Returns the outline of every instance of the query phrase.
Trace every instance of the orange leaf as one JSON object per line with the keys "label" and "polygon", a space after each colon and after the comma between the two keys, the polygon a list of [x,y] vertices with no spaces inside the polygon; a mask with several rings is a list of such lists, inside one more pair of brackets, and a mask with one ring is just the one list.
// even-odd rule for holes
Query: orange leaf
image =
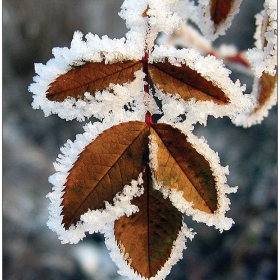
{"label": "orange leaf", "polygon": [[235,0],[211,0],[211,11],[210,9],[211,18],[215,25],[219,25],[221,23],[226,19],[230,12]]}
{"label": "orange leaf", "polygon": [[185,100],[192,98],[203,101],[212,101],[218,104],[224,104],[228,103],[228,99],[225,94],[220,88],[216,86],[210,81],[208,81],[204,78],[197,72],[184,65],[180,67],[173,65],[166,61],[163,63],[154,63],[153,65],[149,65],[149,73],[151,76],[153,83],[160,89],[167,93],[174,94],[178,94]]}
{"label": "orange leaf", "polygon": [[143,175],[144,183],[144,193],[141,197],[137,197],[132,200],[132,203],[138,206],[140,211],[128,217],[124,216],[115,222],[115,234],[118,245],[125,259],[130,266],[142,276],[148,279],[156,275],[170,257],[172,247],[182,226],[182,215],[172,204],[168,198],[164,199],[161,193],[153,188],[151,175],[148,167]]}
{"label": "orange leaf", "polygon": [[82,99],[85,92],[89,92],[90,94],[94,96],[96,91],[101,90],[108,88],[110,83],[117,84],[123,84],[133,80],[134,78],[134,73],[142,67],[141,62],[133,61],[126,61],[122,62],[118,62],[111,64],[105,64],[104,62],[98,63],[88,62],[81,66],[75,66],[69,71],[65,74],[58,77],[54,82],[50,84],[50,88],[48,89],[47,98],[52,101],[57,101],[61,102],[68,97],[73,97],[76,99]]}

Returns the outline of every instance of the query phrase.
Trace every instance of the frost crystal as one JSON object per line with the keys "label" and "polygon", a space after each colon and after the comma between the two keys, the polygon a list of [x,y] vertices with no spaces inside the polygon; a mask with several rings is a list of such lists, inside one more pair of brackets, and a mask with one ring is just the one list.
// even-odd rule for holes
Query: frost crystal
{"label": "frost crystal", "polygon": [[211,8],[211,4],[218,1],[198,0],[198,6],[195,6],[193,1],[187,0],[188,5],[189,9],[194,12],[190,15],[190,19],[199,27],[201,31],[207,39],[213,41],[220,35],[225,35],[225,30],[230,27],[234,16],[239,12],[239,7],[242,1],[243,0],[231,1],[232,5],[230,11],[226,18],[218,25],[215,25],[211,18],[211,13],[210,15]]}
{"label": "frost crystal", "polygon": [[252,96],[254,99],[254,108],[247,108],[247,110],[239,115],[234,122],[237,125],[241,125],[245,127],[260,123],[268,114],[269,109],[277,103],[277,28],[277,0],[266,0],[264,4],[264,9],[261,13],[256,15],[257,29],[255,35],[256,43],[255,41],[256,48],[250,49],[247,53],[247,59],[251,62],[251,66],[255,76],[253,85]]}
{"label": "frost crystal", "polygon": [[277,0],[266,0],[264,4],[264,9],[261,13],[256,15],[257,29],[255,34],[256,44],[255,42],[256,47],[248,51],[247,54],[248,60],[251,62],[254,73],[257,78],[261,77],[262,73],[265,72],[275,77],[276,72],[277,58]]}
{"label": "frost crystal", "polygon": [[[180,220],[182,214],[192,216],[193,220],[213,226],[221,231],[230,229],[234,221],[224,215],[229,209],[230,201],[227,195],[237,191],[237,187],[231,188],[227,184],[228,167],[222,167],[217,153],[213,152],[204,139],[199,139],[191,133],[197,122],[206,125],[208,116],[220,117],[227,116],[237,124],[249,125],[255,122],[259,122],[276,99],[276,82],[273,86],[270,96],[259,110],[255,110],[261,85],[259,78],[265,75],[275,76],[277,71],[277,18],[276,11],[278,3],[274,0],[265,0],[264,10],[257,17],[256,48],[249,50],[247,56],[251,63],[256,79],[254,84],[253,97],[243,94],[245,87],[230,79],[230,72],[221,61],[208,53],[215,53],[210,42],[226,31],[239,8],[241,0],[230,1],[230,5],[221,5],[216,1],[198,0],[196,5],[192,0],[124,0],[119,15],[124,19],[129,30],[125,38],[111,39],[106,36],[101,37],[89,33],[84,36],[79,30],[74,33],[70,48],[53,48],[53,57],[45,64],[35,64],[36,75],[29,89],[33,94],[33,109],[43,109],[45,116],[56,114],[63,119],[83,121],[87,118],[96,117],[99,121],[85,125],[83,134],[77,135],[74,142],[68,140],[54,164],[56,173],[48,178],[54,190],[46,196],[50,199],[48,226],[57,233],[63,243],[76,243],[85,237],[85,233],[102,232],[105,236],[105,242],[112,258],[120,269],[119,273],[132,279],[145,279],[130,267],[131,258],[121,243],[117,244],[114,232],[114,223],[123,215],[129,216],[141,209],[131,203],[133,199],[142,195],[146,186],[140,172],[150,168],[153,187],[161,192],[162,196],[170,200],[178,218],[177,236],[173,237],[170,246],[167,260],[151,279],[156,280],[164,279],[169,273],[173,265],[180,259],[187,239],[192,240],[195,233],[190,229]],[[144,128],[135,139],[133,149],[138,149],[141,169],[133,179],[129,178],[119,192],[112,195],[111,203],[104,201],[105,207],[87,211],[80,216],[77,223],[66,229],[62,222],[66,220],[63,216],[63,200],[67,200],[64,195],[69,176],[77,177],[73,170],[80,156],[89,144],[100,139],[101,144],[93,147],[104,147],[103,138],[96,138],[104,131],[122,123],[130,121],[142,121],[134,123]],[[162,164],[160,154],[172,159],[171,173],[182,168],[176,160],[178,156],[177,149],[173,155],[167,146],[173,146],[169,138],[175,135],[180,135],[182,141],[186,140],[190,146],[184,146],[196,161],[207,162],[207,171],[212,177],[214,183],[209,195],[215,193],[216,207],[198,208],[195,199],[187,200],[184,193],[168,186],[169,182],[157,180],[156,172],[160,170]],[[69,80],[74,82],[75,91],[77,87],[73,73],[90,79],[81,83],[84,87],[76,94],[67,89],[62,102],[47,99],[60,76],[66,86]],[[90,89],[92,75],[103,71],[108,82],[104,83],[104,87]],[[239,53],[234,46],[223,46],[216,50],[221,57],[235,56]],[[161,114],[159,121],[171,130],[157,130],[151,117],[156,114]],[[163,77],[171,77],[175,92],[169,87],[156,83],[153,79],[165,82]],[[192,20],[201,30],[205,37],[201,35],[185,22]],[[179,77],[178,72],[197,78],[196,83]],[[155,40],[161,32],[160,44],[169,35],[166,45],[155,46]],[[187,98],[177,89],[182,81],[188,93]],[[123,154],[119,155],[125,162],[133,157],[132,152],[126,148],[127,158]],[[112,72],[107,76],[107,68],[121,67],[121,71]],[[177,43],[189,46],[179,50],[171,46]],[[91,163],[91,157],[89,161],[78,167],[84,177],[84,166]],[[107,169],[109,163],[100,155],[100,161]],[[124,79],[111,82],[111,76],[116,75]],[[182,171],[185,181],[192,180],[187,175],[188,171]],[[87,77],[88,70],[87,65],[93,66],[93,71]],[[113,141],[109,148],[124,144]],[[112,173],[108,174],[109,182],[116,175]],[[103,69],[98,72],[94,67],[102,65]],[[148,148],[137,145],[148,142]],[[210,178],[202,172],[203,181]],[[123,64],[134,66],[124,70]],[[165,72],[164,67],[170,67],[170,73]],[[198,197],[204,200],[204,196],[198,191]],[[159,77],[153,76],[152,71],[157,71]],[[221,19],[216,18],[216,13],[221,14]],[[129,125],[129,134],[134,135]],[[121,175],[122,170],[117,164]],[[64,79],[68,75],[70,80]],[[173,168],[177,164],[179,169]],[[71,200],[74,193],[70,193]],[[96,78],[99,82],[102,78]],[[112,152],[106,155],[112,156]]]}
{"label": "frost crystal", "polygon": [[220,164],[220,160],[217,153],[210,149],[210,148],[204,139],[199,139],[194,135],[188,131],[184,131],[184,126],[181,124],[177,125],[174,125],[186,134],[187,141],[190,142],[197,151],[199,153],[205,157],[209,163],[215,179],[217,189],[218,199],[218,209],[212,214],[208,214],[202,211],[193,208],[193,203],[186,201],[183,197],[183,192],[168,188],[161,183],[163,182],[157,182],[154,177],[154,181],[155,187],[163,193],[164,197],[169,197],[173,205],[180,211],[188,215],[192,216],[193,220],[204,223],[209,226],[213,226],[221,231],[225,230],[229,230],[234,222],[231,218],[225,217],[225,213],[229,210],[230,201],[226,195],[230,193],[234,193],[237,191],[237,187],[229,187],[226,183],[226,176],[229,172],[227,167],[222,167]]}
{"label": "frost crystal", "polygon": [[[224,67],[221,61],[218,60],[213,56],[202,57],[198,52],[193,49],[186,49],[178,50],[172,47],[160,46],[156,46],[153,52],[152,52],[150,60],[156,62],[163,62],[166,58],[172,64],[178,66],[185,64],[198,73],[207,80],[212,82],[214,85],[219,87],[230,99],[229,104],[221,106],[211,101],[197,101],[191,100],[187,102],[181,99],[177,96],[172,96],[156,88],[156,96],[163,101],[163,115],[161,121],[171,121],[175,123],[179,121],[178,116],[181,114],[187,114],[187,120],[185,123],[191,125],[197,122],[199,122],[205,125],[208,115],[212,115],[216,118],[226,116],[234,120],[240,112],[244,111],[252,107],[252,99],[250,96],[244,95],[245,85],[241,87],[238,79],[234,84],[229,77],[230,71]],[[174,110],[171,109],[176,108],[178,113],[174,115]]]}

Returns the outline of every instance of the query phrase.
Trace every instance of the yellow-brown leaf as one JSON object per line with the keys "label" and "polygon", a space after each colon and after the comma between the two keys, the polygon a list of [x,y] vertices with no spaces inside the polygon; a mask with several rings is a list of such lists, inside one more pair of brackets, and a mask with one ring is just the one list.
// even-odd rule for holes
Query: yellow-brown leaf
{"label": "yellow-brown leaf", "polygon": [[178,67],[169,63],[170,62],[165,61],[164,63],[155,63],[149,66],[149,73],[151,77],[153,82],[158,88],[163,90],[166,93],[175,94],[179,94],[184,100],[188,100],[191,98],[195,98],[196,100],[207,101],[213,100],[212,101],[218,104],[226,104],[228,101],[228,99],[223,91],[219,87],[215,86],[212,82],[208,81],[204,78],[198,73],[194,70],[185,65]]}
{"label": "yellow-brown leaf", "polygon": [[259,81],[259,90],[258,101],[258,105],[255,110],[256,111],[260,110],[267,101],[271,96],[275,90],[275,88],[277,84],[277,74],[274,76],[269,75],[269,74],[264,72],[260,78]]}
{"label": "yellow-brown leaf", "polygon": [[151,175],[149,169],[147,168],[143,175],[145,192],[141,197],[137,197],[131,202],[139,207],[139,212],[136,213],[128,217],[124,216],[115,222],[115,233],[116,239],[126,261],[132,268],[142,276],[149,279],[156,275],[170,257],[172,246],[177,237],[182,225],[182,215],[172,204],[168,198],[164,199],[161,193],[153,188]]}
{"label": "yellow-brown leaf", "polygon": [[136,121],[132,121],[114,126],[100,134],[91,144],[89,144],[81,154],[70,171],[65,186],[65,192],[63,196],[62,206],[63,222],[66,229],[80,220],[80,216],[89,210],[102,209],[105,205],[105,201],[112,203],[116,194],[121,191],[125,185],[138,178],[139,174],[149,167],[149,135],[153,134],[156,138],[158,149],[157,159],[158,163],[158,169],[153,171],[157,180],[162,183],[166,187],[173,188],[184,192],[184,197],[186,200],[194,203],[194,208],[198,209],[207,213],[213,213],[217,208],[217,197],[215,180],[208,161],[193,148],[191,144],[186,141],[186,136],[179,130],[169,125],[157,123],[149,125],[143,122]]}
{"label": "yellow-brown leaf", "polygon": [[69,97],[73,97],[76,99],[83,99],[85,91],[89,93],[94,96],[96,91],[100,91],[108,88],[110,83],[117,84],[123,84],[133,80],[135,71],[139,70],[142,66],[141,62],[133,61],[125,61],[123,62],[118,62],[111,64],[87,62],[81,66],[75,66],[69,71],[65,74],[58,77],[54,82],[50,84],[50,88],[48,89],[47,98],[52,101],[57,101],[61,102]]}
{"label": "yellow-brown leaf", "polygon": [[122,190],[124,185],[129,184],[133,178],[136,180],[147,164],[148,160],[148,134],[149,132],[145,123],[135,121],[120,124],[109,129],[101,134],[90,144],[85,149],[81,154],[70,171],[65,186],[65,191],[62,202],[63,208],[62,212],[63,216],[63,222],[66,229],[80,220],[80,216],[89,210],[103,209],[105,200],[112,204],[114,196]]}
{"label": "yellow-brown leaf", "polygon": [[207,213],[213,213],[217,208],[217,198],[216,183],[208,161],[200,154],[196,150],[190,143],[186,141],[186,136],[179,130],[169,125],[160,123],[153,125],[151,130],[151,134],[155,135],[158,146],[158,155],[157,159],[158,163],[158,170],[154,171],[157,181],[162,183],[164,187],[173,188],[179,191],[183,191],[183,197],[188,201],[194,203],[193,207]]}

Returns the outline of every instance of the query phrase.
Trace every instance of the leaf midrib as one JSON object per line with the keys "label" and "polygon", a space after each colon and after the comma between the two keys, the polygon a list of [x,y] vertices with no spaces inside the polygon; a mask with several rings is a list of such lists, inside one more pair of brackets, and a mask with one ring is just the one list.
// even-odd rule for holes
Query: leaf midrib
{"label": "leaf midrib", "polygon": [[[83,207],[84,202],[85,202],[95,189],[100,183],[112,168],[117,164],[120,159],[125,153],[134,142],[137,141],[137,140],[141,133],[143,133],[146,128],[147,130],[147,127],[144,127],[144,129],[140,130],[139,134],[133,140],[130,145],[129,145],[125,148],[124,152],[120,154],[120,155],[113,165],[109,167],[102,177],[95,186],[89,193],[85,198],[80,204],[79,207],[77,207],[76,211],[75,211],[70,220],[71,221],[80,208]],[[130,179],[133,180],[133,178]],[[137,179],[136,177],[135,179]]]}
{"label": "leaf midrib", "polygon": [[194,181],[186,174],[182,168],[181,164],[178,164],[180,163],[176,160],[176,156],[175,158],[172,153],[165,144],[164,142],[156,131],[154,128],[154,130],[155,132],[165,147],[169,154],[174,160],[178,166],[179,166],[181,171],[188,179],[191,183],[192,185],[195,189],[197,193],[207,205],[210,210],[211,210],[212,212],[211,207],[210,208],[207,200],[206,202],[203,198],[203,197],[198,190],[195,184],[194,185]]}
{"label": "leaf midrib", "polygon": [[[121,72],[130,68],[132,68],[136,65],[140,63],[141,63],[141,61],[137,61],[131,65],[127,67],[122,68],[122,69],[111,73],[103,77],[92,80],[92,79],[88,82],[80,84],[77,86],[72,87],[65,90],[60,91],[55,93],[50,93],[48,92],[46,93],[52,96],[63,94],[69,91],[72,91],[77,89],[81,87],[87,86],[87,89],[91,83],[97,82],[101,80],[106,78],[106,79],[116,74],[117,72],[120,75]],[[66,73],[63,75],[68,75],[66,74],[70,72],[69,71],[77,69],[77,67],[81,67],[85,65],[85,64],[92,63],[100,64],[102,63],[92,62],[85,62],[83,65],[79,66],[75,66]],[[109,87],[105,87],[107,88],[100,89],[96,89],[95,92],[104,90]],[[129,62],[129,60],[128,61],[124,61],[121,63],[128,62]],[[52,83],[54,83],[58,80],[56,80]],[[86,91],[81,94],[83,95]],[[68,79],[71,81],[71,80],[73,81],[72,79]],[[112,63],[111,65],[113,65]],[[105,66],[105,63],[104,64]]]}

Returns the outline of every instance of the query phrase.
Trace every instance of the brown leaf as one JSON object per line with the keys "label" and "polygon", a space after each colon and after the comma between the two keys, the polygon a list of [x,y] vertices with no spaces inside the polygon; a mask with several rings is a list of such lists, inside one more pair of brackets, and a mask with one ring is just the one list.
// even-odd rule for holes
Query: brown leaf
{"label": "brown leaf", "polygon": [[126,184],[130,184],[131,180],[136,180],[141,172],[148,168],[149,152],[149,134],[155,135],[158,146],[158,170],[153,170],[158,181],[163,183],[164,187],[174,188],[184,192],[184,197],[186,200],[194,203],[194,208],[204,211],[208,213],[213,213],[217,208],[217,195],[215,187],[215,181],[209,163],[186,140],[186,136],[177,129],[169,125],[157,123],[153,124],[147,124],[143,122],[135,121],[115,125],[101,134],[90,144],[89,144],[81,154],[70,171],[65,186],[65,192],[63,196],[62,206],[63,222],[66,229],[80,220],[80,216],[89,210],[101,209],[105,206],[104,201],[112,202],[116,194],[121,191]]}
{"label": "brown leaf", "polygon": [[85,92],[90,92],[90,94],[94,96],[96,91],[101,90],[107,89],[110,83],[117,84],[123,84],[133,80],[135,71],[139,70],[142,66],[141,62],[135,61],[126,61],[122,62],[118,62],[111,64],[105,64],[104,62],[96,63],[88,62],[81,66],[75,66],[69,71],[65,74],[60,76],[51,84],[47,94],[47,98],[52,101],[57,101],[61,102],[68,97],[73,97],[76,99],[82,99]]}
{"label": "brown leaf", "polygon": [[260,78],[259,81],[259,90],[258,101],[258,105],[255,110],[256,111],[262,108],[263,106],[271,96],[273,93],[277,84],[277,74],[274,76],[269,75],[269,74],[264,72]]}
{"label": "brown leaf", "polygon": [[200,154],[196,150],[190,143],[186,141],[186,136],[179,130],[169,125],[157,123],[151,129],[151,133],[155,135],[158,146],[158,170],[154,171],[157,181],[162,182],[163,186],[170,188],[174,188],[179,191],[183,191],[183,197],[188,201],[194,203],[193,207],[207,213],[214,213],[218,206],[217,198],[216,183],[209,162]]}
{"label": "brown leaf", "polygon": [[148,168],[143,175],[144,184],[143,185],[145,190],[143,196],[132,199],[132,203],[139,207],[139,212],[128,217],[124,216],[115,222],[115,233],[116,239],[125,259],[130,266],[142,276],[148,279],[156,275],[170,257],[172,246],[177,237],[182,226],[182,215],[172,204],[168,198],[164,199],[161,193],[153,188],[151,174]]}
{"label": "brown leaf", "polygon": [[80,155],[70,172],[65,185],[65,192],[62,203],[63,207],[62,211],[64,224],[66,229],[80,220],[80,216],[88,211],[88,209],[94,210],[104,208],[106,200],[111,204],[116,194],[123,189],[123,186],[130,183],[132,179],[136,180],[145,167],[148,161],[148,134],[149,132],[145,123],[135,121],[120,124],[112,127],[101,134],[90,144],[85,149]]}
{"label": "brown leaf", "polygon": [[166,61],[163,63],[154,63],[153,65],[149,65],[149,73],[151,76],[153,83],[160,89],[167,93],[174,94],[178,94],[185,100],[192,98],[199,100],[206,101],[212,101],[218,104],[226,104],[228,101],[228,99],[223,91],[219,87],[215,86],[212,82],[208,81],[195,71],[184,65],[180,67],[175,66]]}
{"label": "brown leaf", "polygon": [[214,23],[216,26],[223,22],[226,19],[230,12],[233,5],[236,0],[211,0],[211,8],[210,12],[211,18]]}

